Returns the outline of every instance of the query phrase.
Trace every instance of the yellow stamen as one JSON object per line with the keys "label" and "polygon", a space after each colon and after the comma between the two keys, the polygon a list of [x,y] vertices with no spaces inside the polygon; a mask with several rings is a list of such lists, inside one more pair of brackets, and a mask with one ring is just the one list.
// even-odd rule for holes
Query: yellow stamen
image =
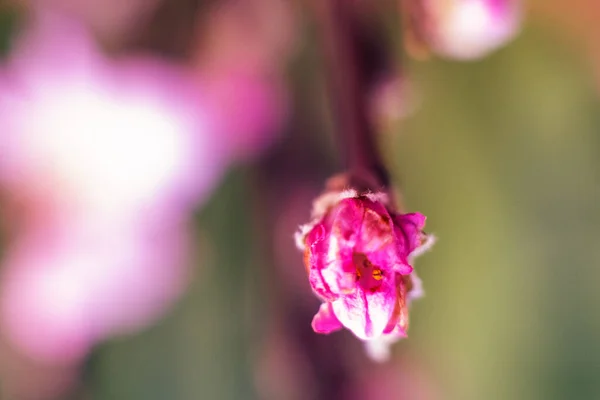
{"label": "yellow stamen", "polygon": [[379,281],[380,280],[383,278],[382,271],[378,268],[374,268],[372,272],[372,276],[374,279]]}

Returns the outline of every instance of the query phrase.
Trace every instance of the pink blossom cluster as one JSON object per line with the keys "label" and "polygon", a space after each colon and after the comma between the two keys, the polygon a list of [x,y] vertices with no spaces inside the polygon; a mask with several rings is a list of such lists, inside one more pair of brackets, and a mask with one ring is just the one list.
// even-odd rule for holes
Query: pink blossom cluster
{"label": "pink blossom cluster", "polygon": [[312,323],[313,329],[319,333],[329,333],[345,327],[360,339],[367,342],[369,354],[376,359],[384,359],[388,355],[387,345],[407,335],[408,325],[408,306],[412,300],[421,296],[421,284],[409,261],[429,246],[433,240],[422,232],[426,218],[419,213],[403,214],[392,211],[388,196],[383,193],[359,193],[355,190],[347,190],[342,192],[325,194],[315,202],[312,222],[302,227],[297,236],[297,246],[303,250],[309,281],[314,292],[323,302]]}

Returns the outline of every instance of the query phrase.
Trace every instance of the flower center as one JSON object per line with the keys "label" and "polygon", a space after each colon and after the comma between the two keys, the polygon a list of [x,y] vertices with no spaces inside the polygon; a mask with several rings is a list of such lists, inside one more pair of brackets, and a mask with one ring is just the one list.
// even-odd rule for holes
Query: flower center
{"label": "flower center", "polygon": [[361,287],[366,290],[376,291],[381,285],[381,281],[383,278],[383,271],[377,266],[370,262],[366,255],[362,253],[353,253],[353,263],[356,269],[356,280]]}

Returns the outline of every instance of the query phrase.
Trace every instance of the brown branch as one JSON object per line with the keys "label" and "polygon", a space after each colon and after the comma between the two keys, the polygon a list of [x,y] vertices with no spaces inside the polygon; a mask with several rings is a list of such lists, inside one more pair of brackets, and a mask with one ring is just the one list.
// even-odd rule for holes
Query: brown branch
{"label": "brown branch", "polygon": [[388,49],[375,24],[362,11],[357,9],[355,1],[343,0],[315,0],[322,28],[323,51],[326,68],[326,76],[330,86],[330,96],[333,107],[337,140],[350,176],[351,182],[367,190],[379,190],[389,186],[389,177],[377,147],[375,127],[369,112],[369,103],[374,86],[382,75],[389,71]]}

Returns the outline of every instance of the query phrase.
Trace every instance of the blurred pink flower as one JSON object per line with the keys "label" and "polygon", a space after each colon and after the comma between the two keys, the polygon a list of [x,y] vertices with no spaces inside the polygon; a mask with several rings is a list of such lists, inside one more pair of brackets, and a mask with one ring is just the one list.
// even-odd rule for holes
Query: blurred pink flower
{"label": "blurred pink flower", "polygon": [[0,110],[4,126],[0,134],[0,182],[14,203],[24,203],[25,214],[6,252],[0,291],[0,322],[9,339],[27,356],[49,362],[77,362],[98,341],[117,333],[130,332],[156,319],[181,293],[187,281],[188,249],[184,222],[191,212],[206,196],[221,174],[227,160],[224,155],[226,146],[212,128],[199,87],[186,71],[162,61],[138,57],[119,61],[111,61],[100,54],[84,30],[70,20],[48,13],[42,13],[32,28],[16,44],[15,51],[0,71]]}
{"label": "blurred pink flower", "polygon": [[463,60],[480,58],[509,42],[519,31],[521,19],[521,0],[407,0],[411,2],[417,1],[422,3],[418,6],[422,8],[422,20],[417,22],[423,26],[417,28],[424,37],[424,39],[434,51],[445,57]]}
{"label": "blurred pink flower", "polygon": [[[178,298],[188,281],[190,252],[185,221],[208,195],[229,163],[238,157],[255,154],[274,139],[274,124],[283,116],[280,87],[271,83],[267,72],[238,65],[195,71],[155,58],[140,56],[112,59],[102,54],[84,27],[88,17],[94,18],[93,1],[82,3],[53,1],[73,9],[69,16],[48,8],[57,4],[35,4],[33,22],[12,47],[12,53],[0,69],[0,115],[4,116],[0,139],[0,181],[9,202],[20,214],[4,258],[0,286],[0,324],[8,340],[25,356],[51,363],[77,363],[95,343],[116,334],[132,332],[155,320]],[[79,21],[70,18],[84,12]]]}
{"label": "blurred pink flower", "polygon": [[379,132],[389,132],[394,131],[393,124],[412,115],[420,106],[421,101],[419,91],[415,84],[403,74],[384,76],[378,81],[371,93],[370,106],[370,110],[373,120],[377,122]]}
{"label": "blurred pink flower", "polygon": [[292,5],[286,0],[226,0],[213,5],[197,32],[195,59],[203,86],[210,101],[208,105],[216,122],[218,130],[226,135],[231,157],[235,159],[253,157],[275,141],[287,114],[289,100],[285,88],[284,71],[295,48],[296,24]]}
{"label": "blurred pink flower", "polygon": [[[320,333],[328,333],[345,327],[354,333],[358,338],[369,342],[375,340],[394,341],[405,336],[408,326],[408,301],[420,295],[420,284],[408,260],[426,248],[429,239],[422,231],[425,224],[425,217],[419,213],[409,214],[398,214],[389,210],[387,196],[382,193],[359,194],[352,189],[339,193],[329,193],[316,200],[312,222],[301,229],[297,236],[298,247],[303,250],[310,283],[314,291],[324,302],[313,320],[313,329]],[[383,351],[376,348],[370,354],[379,359]]]}
{"label": "blurred pink flower", "polygon": [[52,15],[45,14],[19,43],[0,79],[0,112],[6,116],[0,142],[3,156],[0,160],[0,180],[9,189],[74,212],[94,213],[100,217],[118,219],[137,214],[145,217],[149,212],[156,213],[159,208],[186,209],[195,204],[209,191],[222,169],[221,145],[209,127],[210,123],[201,106],[200,90],[182,69],[160,61],[138,58],[117,62],[106,59],[98,52],[83,30],[71,21]]}
{"label": "blurred pink flower", "polygon": [[250,158],[262,152],[278,138],[278,130],[286,116],[287,100],[282,85],[258,73],[240,68],[220,69],[215,76],[211,76],[203,82],[203,87],[210,102],[206,106],[215,123],[215,129],[223,133],[228,144],[225,151],[231,160]]}
{"label": "blurred pink flower", "polygon": [[188,250],[184,230],[176,226],[152,230],[130,226],[98,226],[85,221],[54,221],[54,223],[31,228],[12,244],[4,261],[1,321],[6,333],[19,348],[33,358],[57,362],[67,362],[79,360],[97,342],[115,334],[131,332],[151,322],[175,300],[184,287],[187,280]]}

